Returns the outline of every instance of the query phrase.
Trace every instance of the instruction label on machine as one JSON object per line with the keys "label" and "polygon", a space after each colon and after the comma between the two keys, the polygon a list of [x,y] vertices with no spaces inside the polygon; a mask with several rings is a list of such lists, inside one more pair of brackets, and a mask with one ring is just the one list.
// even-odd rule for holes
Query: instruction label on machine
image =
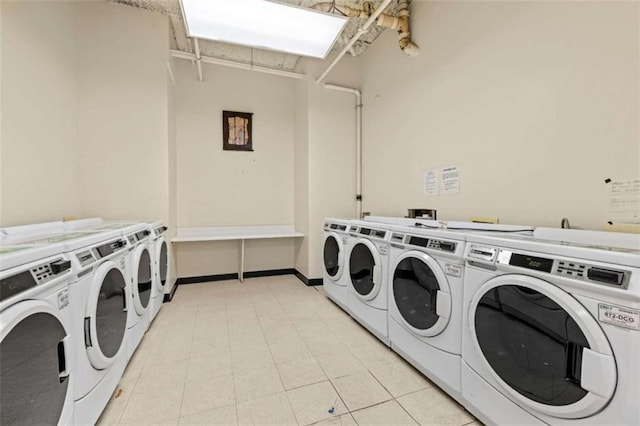
{"label": "instruction label on machine", "polygon": [[628,329],[640,331],[640,311],[633,310],[629,309],[606,304],[598,304],[598,311],[599,321]]}

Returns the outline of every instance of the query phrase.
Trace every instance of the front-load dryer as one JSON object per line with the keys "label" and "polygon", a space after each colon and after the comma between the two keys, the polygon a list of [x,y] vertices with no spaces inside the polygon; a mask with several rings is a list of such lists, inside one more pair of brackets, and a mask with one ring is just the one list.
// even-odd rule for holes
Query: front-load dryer
{"label": "front-load dryer", "polygon": [[347,311],[347,283],[348,277],[346,272],[348,260],[347,256],[348,240],[348,232],[351,221],[342,219],[337,219],[327,218],[325,222],[323,230],[323,259],[324,263],[323,282],[323,288],[328,297],[332,300],[344,310]]}
{"label": "front-load dryer", "polygon": [[48,424],[74,425],[74,403],[73,338],[69,306],[70,300],[68,286],[71,275],[69,260],[61,253],[61,246],[45,245],[0,246],[0,425],[25,424],[29,425]]}
{"label": "front-load dryer", "polygon": [[168,228],[160,222],[151,223],[152,231],[151,237],[148,242],[149,249],[152,260],[152,283],[151,298],[149,304],[150,306],[149,321],[152,322],[159,312],[164,302],[164,297],[166,284],[169,274],[169,256],[168,243],[166,237],[166,232]]}
{"label": "front-load dryer", "polygon": [[128,276],[125,267],[125,258],[128,248],[127,241],[120,236],[113,236],[109,240],[91,243],[75,249],[69,253],[75,278],[69,287],[72,304],[72,333],[80,338],[75,339],[74,362],[76,376],[75,389],[75,419],[77,424],[94,424],[100,416],[121,378],[127,363],[128,321],[128,313],[131,309],[129,287],[127,283]]}
{"label": "front-load dryer", "polygon": [[390,238],[391,245],[389,259],[388,282],[389,339],[392,348],[457,400],[461,400],[461,343],[463,284],[465,234],[438,230],[430,230],[392,226]]}
{"label": "front-load dryer", "polygon": [[349,230],[351,241],[349,245],[347,289],[347,309],[351,316],[387,345],[389,346],[387,302],[387,272],[389,256],[389,243],[390,231],[363,221],[352,221]]}
{"label": "front-load dryer", "polygon": [[153,279],[152,259],[148,243],[150,242],[152,232],[149,224],[141,223],[127,228],[125,235],[130,248],[126,257],[126,266],[130,283],[132,308],[129,312],[128,326],[129,332],[129,341],[127,347],[127,359],[130,359],[142,340],[150,322],[150,307]]}
{"label": "front-load dryer", "polygon": [[[462,353],[462,387],[464,403],[473,414],[487,424],[618,425],[636,425],[640,420],[640,362],[640,251],[621,248],[596,248],[591,245],[547,241],[515,236],[505,237],[467,235]],[[595,242],[599,233],[593,233]]]}

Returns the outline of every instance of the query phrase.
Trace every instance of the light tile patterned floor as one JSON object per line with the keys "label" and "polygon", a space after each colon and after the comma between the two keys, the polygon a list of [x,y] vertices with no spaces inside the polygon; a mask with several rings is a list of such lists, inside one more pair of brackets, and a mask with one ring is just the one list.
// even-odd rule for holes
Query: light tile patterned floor
{"label": "light tile patterned floor", "polygon": [[114,396],[99,421],[100,425],[120,424],[193,425],[396,425],[417,424],[462,426],[475,424],[472,416],[326,298],[321,287],[307,287],[292,275],[245,280],[183,285],[178,289],[172,302],[164,305],[132,359]]}

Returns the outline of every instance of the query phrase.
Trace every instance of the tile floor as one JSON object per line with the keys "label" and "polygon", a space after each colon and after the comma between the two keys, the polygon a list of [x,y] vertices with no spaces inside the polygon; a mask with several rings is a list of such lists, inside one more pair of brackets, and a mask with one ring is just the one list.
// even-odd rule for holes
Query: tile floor
{"label": "tile floor", "polygon": [[99,425],[121,424],[196,425],[356,425],[477,425],[472,416],[326,298],[321,287],[307,287],[291,275],[246,280],[184,285],[178,289],[172,302],[164,305],[132,359],[116,392],[99,421]]}

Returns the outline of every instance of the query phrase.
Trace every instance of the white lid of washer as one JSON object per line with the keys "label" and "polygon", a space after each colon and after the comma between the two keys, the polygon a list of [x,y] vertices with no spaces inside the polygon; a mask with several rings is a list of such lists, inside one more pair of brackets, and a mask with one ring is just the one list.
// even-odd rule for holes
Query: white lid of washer
{"label": "white lid of washer", "polygon": [[64,224],[61,220],[55,222],[50,222],[1,228],[0,229],[0,243],[7,244],[19,243],[22,241],[35,238],[40,235],[45,235],[64,231]]}
{"label": "white lid of washer", "polygon": [[624,248],[636,250],[640,250],[640,234],[633,234],[599,231],[540,227],[535,229],[533,234],[535,238],[556,241],[603,246]]}
{"label": "white lid of washer", "polygon": [[77,231],[73,232],[63,232],[47,235],[41,235],[36,238],[30,239],[23,243],[34,244],[56,245],[61,244],[63,247],[63,252],[70,252],[84,247],[102,242],[114,238],[121,237],[120,231]]}
{"label": "white lid of washer", "polygon": [[538,239],[534,237],[514,234],[502,235],[498,235],[494,233],[472,233],[467,235],[467,240],[468,244],[484,244],[496,247],[510,249],[515,249],[539,253],[543,256],[545,254],[561,256],[634,267],[640,268],[640,250],[594,244]]}
{"label": "white lid of washer", "polygon": [[0,245],[0,271],[4,271],[18,266],[60,254],[63,252],[63,245],[61,244],[56,245],[52,244],[16,244],[14,245]]}

